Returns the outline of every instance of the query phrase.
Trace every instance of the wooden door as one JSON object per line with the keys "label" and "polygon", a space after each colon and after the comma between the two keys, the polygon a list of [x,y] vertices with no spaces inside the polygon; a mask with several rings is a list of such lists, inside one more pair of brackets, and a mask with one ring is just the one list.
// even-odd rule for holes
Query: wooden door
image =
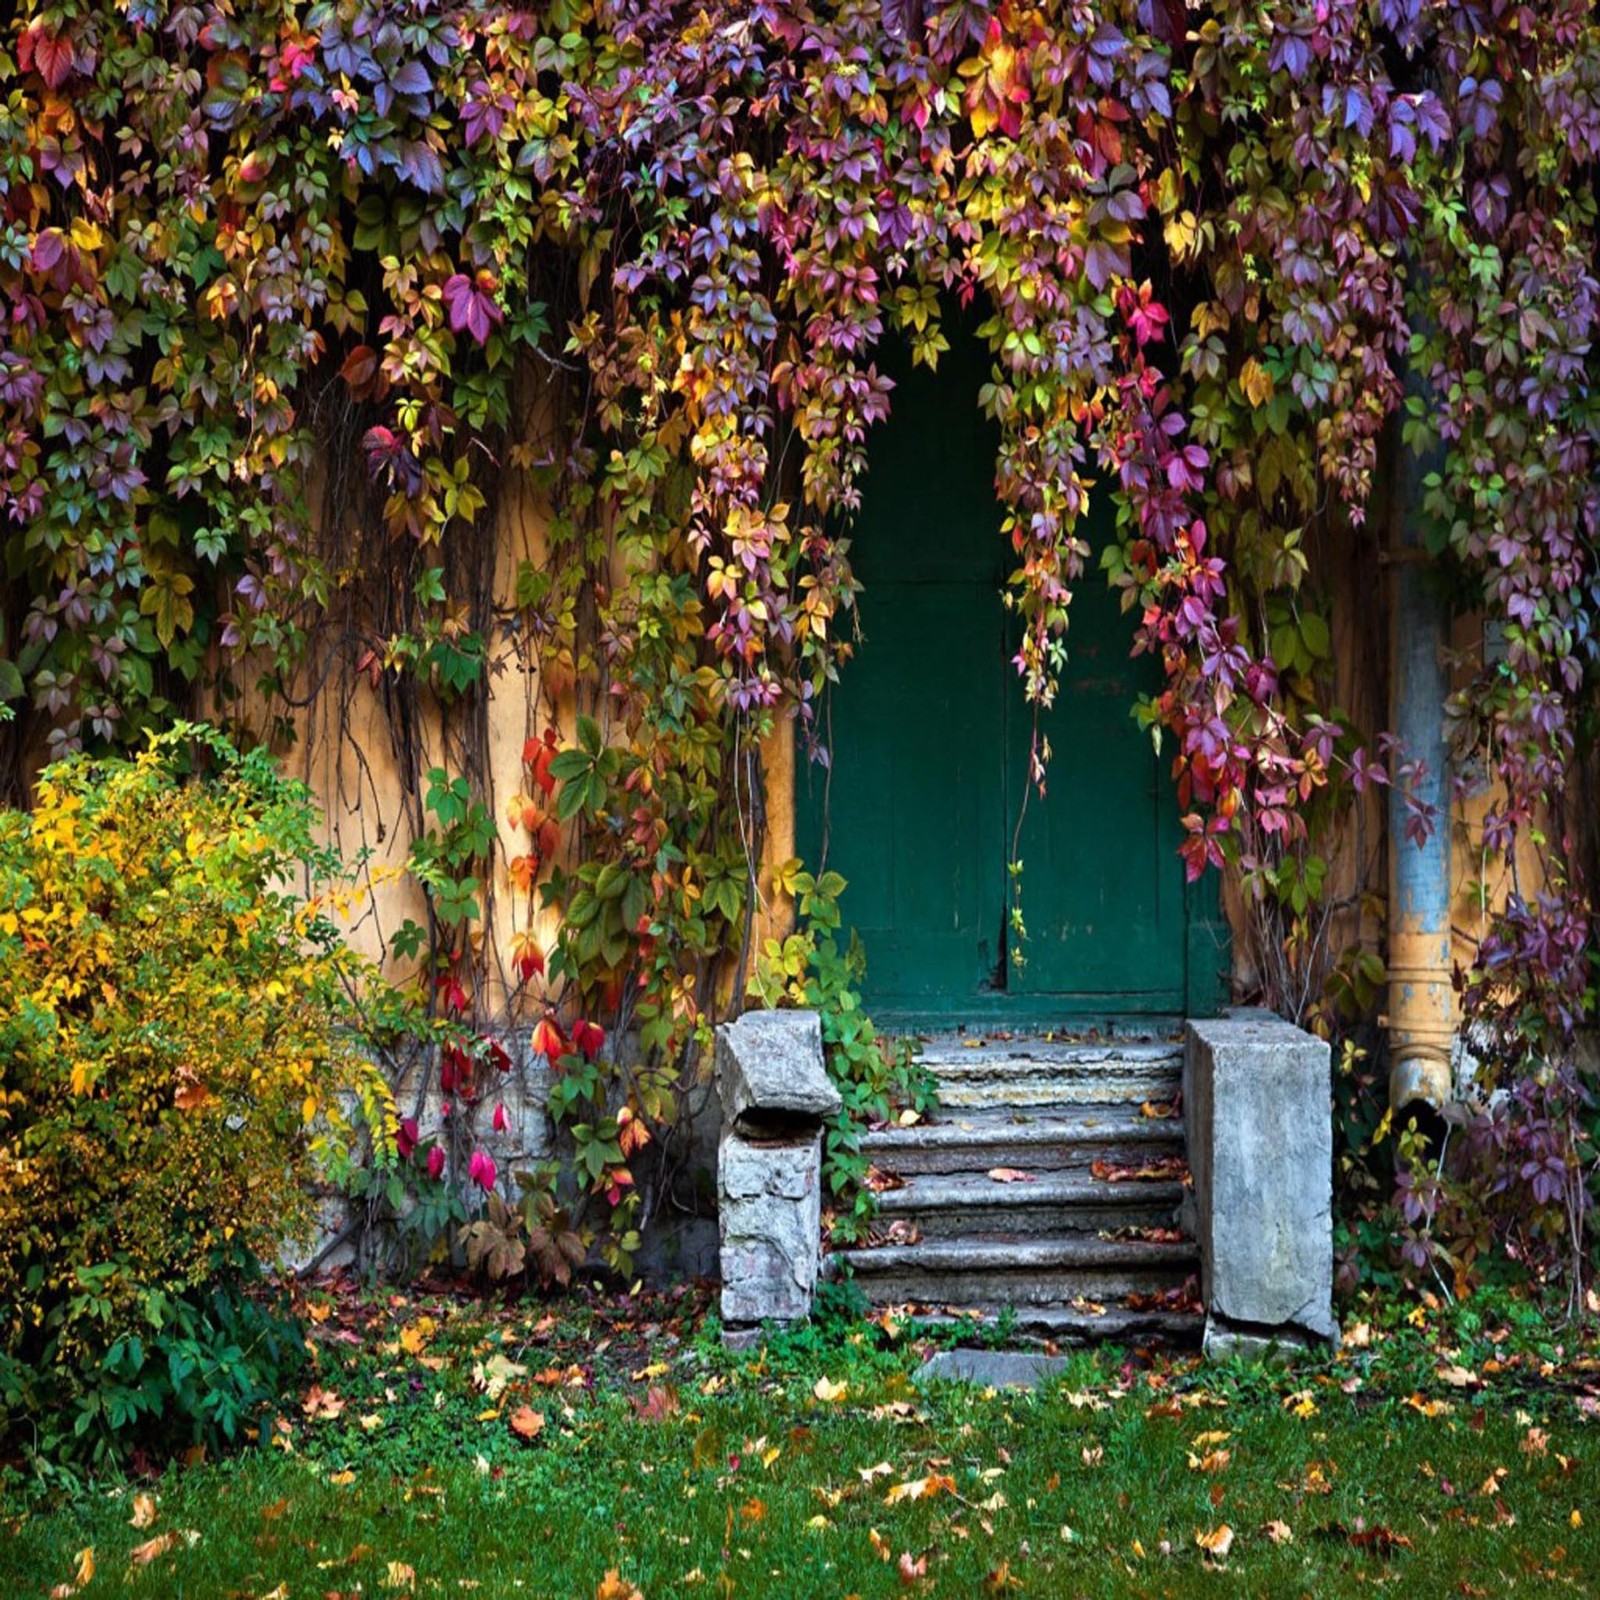
{"label": "wooden door", "polygon": [[[892,417],[876,438],[851,554],[862,582],[860,647],[826,704],[827,767],[801,760],[798,776],[799,843],[809,865],[824,861],[849,880],[842,911],[867,951],[866,1000],[876,1013],[892,1020],[1032,1025],[1051,1019],[1131,1012],[1181,1013],[1188,1005],[1190,906],[1177,853],[1181,830],[1165,764],[1129,714],[1138,691],[1151,686],[1152,662],[1128,658],[1133,628],[1096,571],[1087,574],[1073,602],[1068,664],[1056,703],[1040,721],[1054,751],[1046,795],[1024,798],[1033,715],[1012,664],[1011,619],[1001,599],[1011,560],[992,487],[997,437],[976,406],[988,356],[970,337],[954,344],[936,374],[898,370]],[[1008,866],[1014,846],[1022,864],[1023,964],[1015,964],[1008,922]]]}

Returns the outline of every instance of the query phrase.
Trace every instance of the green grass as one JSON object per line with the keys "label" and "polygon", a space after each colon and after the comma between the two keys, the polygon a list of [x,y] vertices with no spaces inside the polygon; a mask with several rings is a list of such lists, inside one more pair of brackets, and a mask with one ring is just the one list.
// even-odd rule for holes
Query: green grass
{"label": "green grass", "polygon": [[[227,1461],[171,1469],[157,1481],[44,1493],[16,1478],[0,1514],[0,1596],[42,1595],[73,1578],[75,1553],[92,1546],[98,1570],[84,1596],[444,1595],[591,1597],[610,1568],[653,1600],[685,1594],[808,1597],[1017,1594],[1048,1596],[1343,1595],[1389,1586],[1419,1597],[1553,1591],[1600,1595],[1600,1421],[1591,1420],[1596,1362],[1531,1326],[1508,1330],[1468,1315],[1441,1329],[1399,1328],[1366,1349],[1287,1374],[1085,1355],[1061,1381],[1036,1394],[912,1385],[922,1345],[872,1329],[831,1340],[811,1331],[737,1359],[696,1333],[685,1301],[540,1314],[433,1303],[418,1338],[418,1305],[385,1301],[336,1313],[317,1332],[321,1417],[294,1410],[263,1447]],[[492,1401],[472,1377],[497,1355],[524,1367]],[[142,1567],[129,1565],[133,1547],[168,1530],[198,1532]],[[1195,1537],[1227,1525],[1235,1535],[1225,1562],[1207,1559]],[[522,1404],[545,1418],[531,1443],[509,1426]],[[156,1495],[154,1523],[129,1526],[136,1491]],[[893,1487],[932,1478],[932,1493],[889,1501]],[[846,1384],[842,1398],[818,1399],[817,1380]]]}

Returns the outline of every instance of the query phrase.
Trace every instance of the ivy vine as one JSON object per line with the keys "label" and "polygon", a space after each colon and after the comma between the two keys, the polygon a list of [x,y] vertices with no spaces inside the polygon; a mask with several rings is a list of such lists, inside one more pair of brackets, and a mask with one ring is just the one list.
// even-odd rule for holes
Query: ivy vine
{"label": "ivy vine", "polygon": [[[626,1231],[638,1215],[624,1132],[662,1126],[729,968],[746,984],[763,833],[762,742],[790,719],[815,754],[823,699],[854,645],[850,526],[873,429],[894,401],[875,354],[889,338],[936,367],[947,303],[979,304],[993,368],[981,402],[1002,429],[995,482],[1012,551],[1023,691],[1048,704],[1069,642],[1072,590],[1104,568],[1164,669],[1164,688],[1137,711],[1172,753],[1190,876],[1229,863],[1295,920],[1322,890],[1307,819],[1405,774],[1330,703],[1332,649],[1318,560],[1378,558],[1367,515],[1396,435],[1438,459],[1424,495],[1432,545],[1507,640],[1458,699],[1457,725],[1501,785],[1487,838],[1507,858],[1536,835],[1552,858],[1542,916],[1587,929],[1580,865],[1559,824],[1595,675],[1595,186],[1600,140],[1600,28],[1582,0],[550,0],[532,7],[479,0],[24,0],[0,60],[0,497],[8,578],[0,615],[3,768],[15,793],[35,752],[132,743],[198,699],[241,720],[262,693],[286,715],[338,684],[379,704],[393,743],[429,916],[400,936],[447,1010],[485,1014],[498,994],[470,925],[486,915],[497,847],[484,777],[488,677],[508,640],[538,663],[511,885],[559,920],[553,949],[519,933],[505,985],[563,1075],[562,1115],[594,1141],[593,1187]],[[494,567],[505,508],[535,500],[547,529],[505,598]],[[1081,530],[1091,494],[1117,504],[1117,543],[1092,551]],[[625,1069],[597,1039],[637,1029],[645,1065]],[[1517,951],[1527,951],[1530,894],[1515,902]],[[428,718],[446,728],[444,756],[426,754]]]}

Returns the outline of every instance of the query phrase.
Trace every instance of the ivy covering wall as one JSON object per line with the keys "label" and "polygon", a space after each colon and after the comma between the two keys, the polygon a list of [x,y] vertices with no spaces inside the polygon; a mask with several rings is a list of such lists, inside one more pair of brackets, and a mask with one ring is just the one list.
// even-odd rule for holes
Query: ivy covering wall
{"label": "ivy covering wall", "polygon": [[[1573,766],[1586,754],[1595,665],[1595,161],[1600,152],[1600,28],[1582,0],[844,0],[828,3],[84,0],[24,3],[1,54],[0,485],[7,581],[0,617],[1,767],[16,798],[37,755],[134,744],[199,696],[225,718],[276,697],[284,730],[334,682],[370,702],[389,738],[425,911],[393,940],[444,1010],[488,1024],[482,921],[496,839],[484,792],[486,681],[508,639],[537,664],[510,882],[557,932],[509,950],[515,1008],[565,1067],[560,1115],[589,1132],[599,1193],[626,1205],[627,1128],[668,1117],[682,1057],[729,972],[769,988],[807,953],[753,941],[766,737],[791,721],[818,754],[824,697],[852,650],[851,520],[874,426],[895,402],[877,355],[889,337],[936,365],[947,305],[978,306],[994,369],[982,401],[1002,430],[994,482],[1014,555],[1021,693],[1051,700],[1081,583],[1114,583],[1165,683],[1136,713],[1172,756],[1190,876],[1228,864],[1307,960],[1327,875],[1327,832],[1364,794],[1415,775],[1379,727],[1353,728],[1330,700],[1332,643],[1316,554],[1378,566],[1372,495],[1401,449],[1431,452],[1422,509],[1440,573],[1506,640],[1452,706],[1460,738],[1498,785],[1485,836],[1508,861],[1532,843],[1545,868],[1487,940],[1475,1004],[1506,1029],[1512,1064],[1559,1049],[1588,1006],[1587,901],[1564,820]],[[504,600],[493,583],[497,520],[509,496],[538,502],[546,531]],[[1102,558],[1079,532],[1089,494],[1115,497],[1119,540]],[[640,1029],[647,1066],[609,1077],[602,1041],[619,1023]],[[790,865],[780,886],[830,915],[833,897]]]}

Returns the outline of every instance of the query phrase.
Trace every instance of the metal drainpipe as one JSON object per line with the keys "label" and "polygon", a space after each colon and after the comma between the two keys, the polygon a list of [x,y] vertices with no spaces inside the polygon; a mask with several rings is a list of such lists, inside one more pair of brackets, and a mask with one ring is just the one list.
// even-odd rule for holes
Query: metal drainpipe
{"label": "metal drainpipe", "polygon": [[1452,1053],[1457,1013],[1452,978],[1450,902],[1451,830],[1449,752],[1444,733],[1444,709],[1450,687],[1445,655],[1451,619],[1448,601],[1428,565],[1421,524],[1421,478],[1435,463],[1400,445],[1392,508],[1392,567],[1390,725],[1401,744],[1404,759],[1424,761],[1427,775],[1411,787],[1438,819],[1431,837],[1421,847],[1406,837],[1407,806],[1397,783],[1389,791],[1388,1027],[1390,1050],[1389,1104],[1398,1111],[1418,1099],[1438,1109],[1453,1099]]}

